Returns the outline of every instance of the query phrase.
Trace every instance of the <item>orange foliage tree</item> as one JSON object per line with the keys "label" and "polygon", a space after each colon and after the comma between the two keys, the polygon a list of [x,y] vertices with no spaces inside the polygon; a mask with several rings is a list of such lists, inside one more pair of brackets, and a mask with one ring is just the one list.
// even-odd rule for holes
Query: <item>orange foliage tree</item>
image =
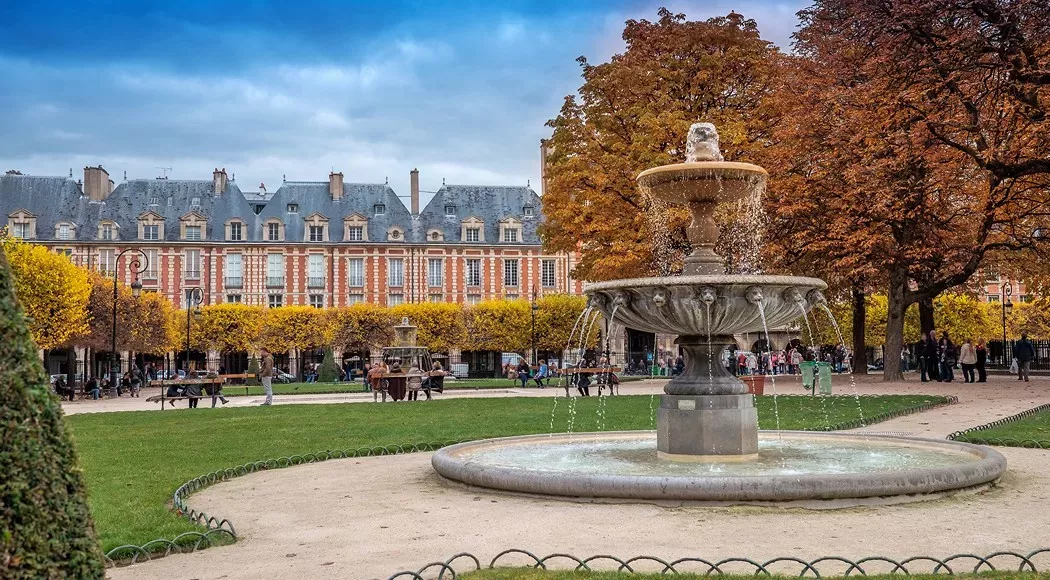
{"label": "orange foliage tree", "polygon": [[[1046,231],[1050,193],[1050,125],[1045,117],[1050,88],[1050,46],[1046,4],[1037,0],[1002,2],[991,0],[819,0],[801,14],[803,25],[797,36],[794,82],[778,95],[780,122],[768,164],[773,171],[773,189],[767,206],[774,216],[770,234],[782,264],[822,262],[849,280],[877,280],[887,293],[886,350],[892,353],[901,350],[906,308],[912,303],[929,302],[940,293],[968,281],[983,263],[999,252],[1020,250],[1043,251],[1039,230]],[[900,380],[899,357],[887,356],[884,379]]]}
{"label": "orange foliage tree", "polygon": [[[701,22],[689,22],[683,16],[661,8],[657,22],[628,20],[623,35],[628,50],[597,66],[580,57],[584,83],[576,96],[567,96],[559,115],[547,123],[553,129],[547,161],[548,188],[544,198],[545,222],[540,230],[547,252],[581,252],[575,276],[596,281],[680,269],[680,257],[690,250],[683,230],[689,219],[683,209],[660,211],[639,193],[635,180],[639,172],[659,165],[684,161],[686,133],[693,122],[708,121],[718,124],[725,158],[745,162],[764,141],[767,129],[764,116],[758,114],[773,85],[780,55],[775,47],[760,38],[755,22],[735,13]],[[661,240],[656,250],[653,239]]]}
{"label": "orange foliage tree", "polygon": [[350,306],[330,309],[324,314],[328,319],[328,324],[332,331],[332,345],[344,352],[371,350],[392,343],[393,337],[393,327],[397,320],[388,308],[372,304],[358,303]]}

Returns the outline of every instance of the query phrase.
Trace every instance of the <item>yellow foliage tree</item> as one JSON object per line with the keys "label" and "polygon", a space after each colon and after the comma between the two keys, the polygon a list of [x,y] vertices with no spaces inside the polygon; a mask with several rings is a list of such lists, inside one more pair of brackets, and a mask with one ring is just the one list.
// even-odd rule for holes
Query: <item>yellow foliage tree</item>
{"label": "yellow foliage tree", "polygon": [[[117,321],[116,346],[118,351],[130,351],[156,354],[163,353],[179,344],[178,327],[175,323],[175,310],[162,296],[146,293],[136,298],[128,286],[118,282],[117,291]],[[87,272],[91,286],[87,309],[89,320],[87,332],[74,340],[75,344],[107,352],[112,349],[114,296],[112,279],[104,278],[94,272]]]}
{"label": "yellow foliage tree", "polygon": [[39,348],[48,349],[66,345],[71,341],[88,330],[88,318],[87,309],[91,288],[87,271],[74,265],[66,255],[53,253],[43,246],[23,242],[13,237],[3,236],[0,240],[14,276],[15,292],[28,318],[32,337]]}
{"label": "yellow foliage tree", "polygon": [[253,351],[257,347],[266,315],[265,308],[244,304],[226,303],[203,307],[199,319],[195,322],[200,343],[210,349],[223,353]]}
{"label": "yellow foliage tree", "polygon": [[[570,335],[586,306],[587,298],[566,294],[551,294],[543,297],[536,301],[538,308],[536,316],[537,349],[561,352],[568,347],[575,348],[579,345],[580,334],[586,331],[577,327],[570,346]],[[592,325],[590,334],[585,342],[585,346],[592,347],[597,344],[600,324],[596,322]]]}
{"label": "yellow foliage tree", "polygon": [[[1023,303],[1015,303],[1007,319],[1008,340],[1016,340],[1022,332],[1026,332],[1033,339],[1050,339],[1050,298],[1041,298],[1033,302]],[[1001,304],[989,304],[992,318],[998,321],[996,325],[996,331],[989,334],[987,338],[993,339],[997,338],[1001,339],[1002,330],[1001,325]]]}
{"label": "yellow foliage tree", "polygon": [[372,304],[358,303],[350,306],[326,310],[327,323],[332,331],[332,345],[344,352],[371,350],[378,347],[390,344],[393,339],[393,326],[396,322],[395,318],[388,308]]}
{"label": "yellow foliage tree", "polygon": [[487,300],[468,308],[466,316],[466,325],[467,335],[463,345],[463,350],[487,350],[525,353],[531,347],[530,322],[530,302],[523,300]]}
{"label": "yellow foliage tree", "polygon": [[129,304],[133,312],[128,318],[128,325],[124,327],[128,334],[126,347],[136,352],[160,355],[176,348],[178,334],[172,317],[176,311],[169,300],[157,293],[145,293],[136,299],[132,297]]}
{"label": "yellow foliage tree", "polygon": [[410,323],[418,327],[418,342],[421,346],[425,346],[432,352],[448,353],[450,349],[455,348],[462,342],[466,335],[465,316],[462,306],[455,303],[426,303],[401,304],[392,308],[391,312],[394,317],[399,320],[404,317],[408,318]]}
{"label": "yellow foliage tree", "polygon": [[961,344],[967,339],[975,341],[982,337],[986,338],[995,336],[997,326],[995,318],[988,303],[979,301],[971,295],[950,293],[945,293],[934,300],[936,325],[941,337],[946,331],[954,343]]}
{"label": "yellow foliage tree", "polygon": [[266,310],[259,341],[260,345],[275,353],[280,353],[295,349],[306,349],[327,346],[332,340],[331,324],[323,310],[308,306],[287,306]]}

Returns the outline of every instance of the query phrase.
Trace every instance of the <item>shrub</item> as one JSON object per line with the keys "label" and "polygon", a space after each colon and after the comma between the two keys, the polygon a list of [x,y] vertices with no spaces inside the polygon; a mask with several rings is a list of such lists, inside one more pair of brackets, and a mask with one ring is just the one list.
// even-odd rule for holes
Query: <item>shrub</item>
{"label": "shrub", "polygon": [[339,378],[340,374],[340,370],[334,359],[333,349],[326,348],[323,360],[318,372],[318,382],[336,382]]}
{"label": "shrub", "polygon": [[249,377],[246,382],[252,385],[256,385],[260,383],[258,375],[260,371],[260,364],[258,358],[254,355],[250,358],[246,373],[250,376]]}
{"label": "shrub", "polygon": [[11,273],[4,252],[0,251],[0,401],[0,514],[0,578],[11,579],[60,578],[104,578],[104,561],[87,504],[83,479],[71,439],[63,423],[60,404],[53,394],[28,329],[24,312],[14,296]]}

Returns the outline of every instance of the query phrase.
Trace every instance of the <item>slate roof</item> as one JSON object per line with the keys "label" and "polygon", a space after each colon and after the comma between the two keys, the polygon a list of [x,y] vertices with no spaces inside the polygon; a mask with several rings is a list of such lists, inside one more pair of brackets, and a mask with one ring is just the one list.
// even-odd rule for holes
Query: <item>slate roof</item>
{"label": "slate roof", "polygon": [[[285,225],[285,239],[290,242],[304,241],[305,219],[318,212],[329,219],[330,242],[343,242],[342,220],[354,214],[367,217],[370,242],[387,242],[387,229],[396,225],[405,232],[405,242],[426,244],[428,232],[436,228],[443,232],[445,242],[462,242],[460,221],[475,216],[484,222],[486,244],[499,243],[499,220],[512,217],[522,222],[522,237],[518,244],[535,245],[541,243],[535,231],[542,219],[540,197],[529,187],[507,186],[443,185],[415,220],[397,194],[386,184],[344,183],[342,199],[331,200],[328,182],[284,182],[258,216],[235,182],[228,182],[226,192],[214,195],[212,180],[134,179],[119,184],[105,201],[89,201],[76,181],[70,178],[17,175],[1,175],[0,180],[0,224],[5,224],[7,215],[21,208],[37,216],[37,239],[54,240],[56,224],[65,220],[77,225],[75,240],[97,240],[99,220],[111,220],[119,225],[119,240],[135,239],[138,233],[137,222],[140,215],[152,210],[165,219],[165,240],[178,241],[180,236],[179,219],[194,210],[209,220],[205,240],[222,241],[225,235],[224,223],[235,216],[246,222],[245,241],[264,241],[263,224],[270,218],[279,218]],[[522,211],[525,206],[533,206],[534,217],[525,217]],[[455,216],[446,216],[445,206],[455,206]],[[287,212],[289,203],[299,206],[296,215]],[[377,204],[385,205],[385,212],[379,215],[374,212]]]}
{"label": "slate roof", "polygon": [[[410,237],[412,217],[410,213],[391,188],[385,184],[343,183],[343,197],[334,201],[329,192],[329,181],[317,182],[288,181],[283,183],[259,215],[257,236],[261,236],[263,224],[269,219],[278,217],[285,225],[285,241],[303,241],[305,237],[305,219],[318,212],[329,220],[329,241],[343,241],[343,219],[357,213],[368,219],[369,242],[386,241],[387,228],[396,225],[404,231],[408,242],[418,241]],[[293,214],[288,212],[289,203],[298,205],[298,212]],[[385,211],[378,216],[375,212],[376,204],[385,206]]]}
{"label": "slate roof", "polygon": [[[445,240],[449,242],[462,242],[460,222],[472,216],[479,218],[484,222],[484,235],[485,243],[499,242],[499,221],[508,218],[514,218],[522,222],[521,244],[536,245],[541,243],[535,230],[541,221],[541,197],[529,187],[515,186],[443,185],[420,213],[419,226],[423,236],[431,229],[438,228],[444,230]],[[524,206],[533,206],[533,217],[524,217]],[[446,216],[445,206],[455,206],[455,216]]]}

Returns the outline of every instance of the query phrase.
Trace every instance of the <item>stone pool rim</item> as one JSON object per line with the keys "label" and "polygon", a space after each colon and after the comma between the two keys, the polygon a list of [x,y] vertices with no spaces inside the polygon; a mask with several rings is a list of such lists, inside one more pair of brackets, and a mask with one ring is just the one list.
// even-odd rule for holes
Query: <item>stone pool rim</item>
{"label": "stone pool rim", "polygon": [[[912,497],[917,500],[951,491],[973,488],[994,482],[1006,471],[1006,458],[994,449],[969,443],[901,436],[838,432],[781,431],[778,436],[787,439],[832,439],[845,443],[873,441],[958,454],[975,458],[954,465],[912,468],[896,471],[873,471],[838,474],[744,475],[707,477],[702,476],[596,474],[539,471],[520,467],[502,467],[469,460],[470,452],[499,446],[624,439],[632,439],[649,434],[653,431],[619,431],[613,432],[518,436],[467,442],[439,449],[432,458],[432,466],[441,476],[470,486],[525,494],[566,498],[655,501],[716,502],[792,502],[806,500],[829,500]],[[760,440],[778,438],[777,431],[760,431]]]}

